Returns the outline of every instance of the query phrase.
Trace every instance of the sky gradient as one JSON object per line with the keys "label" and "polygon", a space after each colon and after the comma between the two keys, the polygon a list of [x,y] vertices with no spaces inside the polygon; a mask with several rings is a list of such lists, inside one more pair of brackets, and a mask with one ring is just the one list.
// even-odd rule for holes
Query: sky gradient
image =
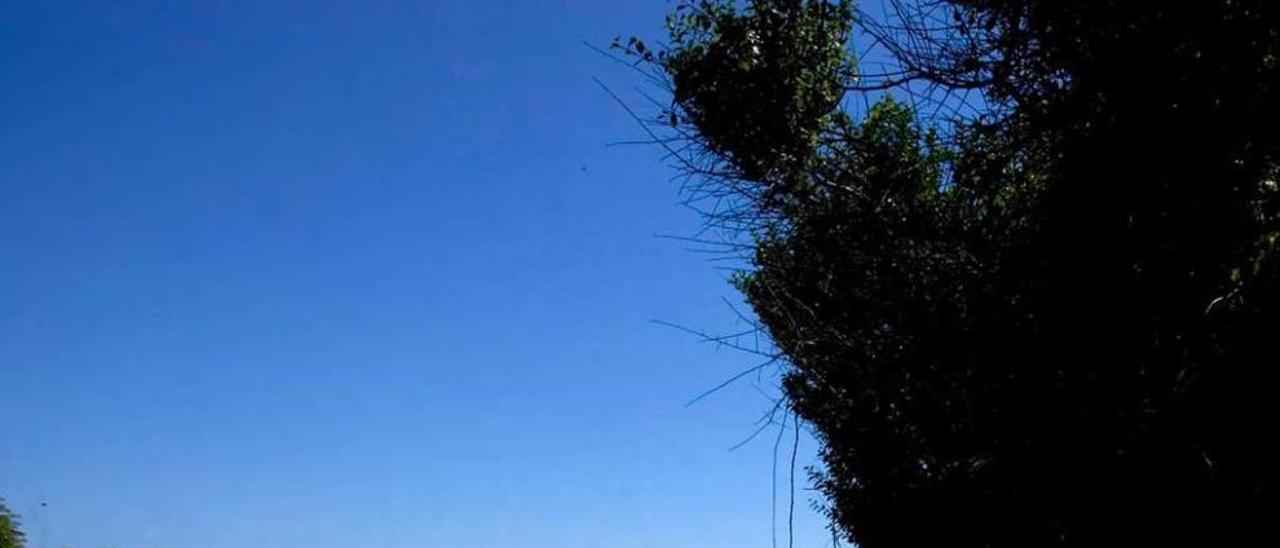
{"label": "sky gradient", "polygon": [[[750,356],[708,346],[651,319],[725,332],[739,326],[723,299],[739,302],[715,262],[657,234],[690,234],[698,227],[655,148],[604,145],[640,136],[634,123],[591,79],[597,77],[634,102],[639,78],[581,44],[606,44],[618,34],[659,37],[665,1],[112,1],[10,1],[0,9],[0,417],[0,494],[23,519],[33,548],[270,547],[743,548],[771,546],[772,433],[732,452],[771,404],[749,379],[686,408],[688,399],[754,363]],[[831,540],[811,511],[800,470],[796,547],[829,546]],[[786,467],[779,469],[778,546],[786,546]]]}

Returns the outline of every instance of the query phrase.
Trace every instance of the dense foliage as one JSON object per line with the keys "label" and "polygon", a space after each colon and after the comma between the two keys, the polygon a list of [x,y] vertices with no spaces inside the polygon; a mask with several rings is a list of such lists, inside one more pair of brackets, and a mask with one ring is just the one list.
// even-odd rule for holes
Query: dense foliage
{"label": "dense foliage", "polygon": [[25,538],[20,528],[20,524],[17,516],[10,511],[3,503],[3,499],[0,499],[0,548],[23,548]]}
{"label": "dense foliage", "polygon": [[[823,444],[824,471],[817,477],[835,523],[850,539],[867,548],[932,546],[1277,545],[1277,362],[1269,342],[1280,332],[1280,267],[1275,254],[1280,233],[1280,2],[1261,0],[1134,1],[1130,0],[923,0],[899,3],[877,23],[847,2],[825,0],[681,1],[669,17],[670,42],[656,53],[635,40],[624,47],[653,65],[671,86],[673,105],[663,116],[676,140],[666,142],[704,195],[717,200],[710,220],[748,238],[750,266],[736,280],[787,365],[784,386],[791,408],[812,426]],[[866,32],[895,64],[893,70],[861,73],[850,43]],[[924,116],[925,110],[953,112],[960,92],[977,93],[970,116]]]}

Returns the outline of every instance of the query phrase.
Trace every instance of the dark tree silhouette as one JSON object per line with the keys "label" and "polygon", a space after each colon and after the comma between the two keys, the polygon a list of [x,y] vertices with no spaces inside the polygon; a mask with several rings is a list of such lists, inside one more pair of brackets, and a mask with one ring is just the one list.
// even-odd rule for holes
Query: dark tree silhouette
{"label": "dark tree silhouette", "polygon": [[867,15],[848,2],[821,0],[680,1],[668,17],[669,40],[656,51],[637,40],[619,44],[672,93],[672,105],[650,126],[687,176],[689,195],[750,263],[735,280],[786,364],[783,384],[790,407],[813,428],[823,445],[824,470],[815,476],[837,528],[866,548],[1157,545],[1244,546],[1280,545],[1277,529],[1277,363],[1271,343],[1280,333],[1280,265],[1275,254],[1280,231],[1280,3],[1273,0],[917,0],[886,0],[883,12]]}

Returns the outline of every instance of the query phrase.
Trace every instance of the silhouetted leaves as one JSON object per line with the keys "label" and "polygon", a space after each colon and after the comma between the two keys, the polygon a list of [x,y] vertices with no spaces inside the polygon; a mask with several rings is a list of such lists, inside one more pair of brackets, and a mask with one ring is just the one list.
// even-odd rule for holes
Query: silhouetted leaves
{"label": "silhouetted leaves", "polygon": [[[672,87],[671,121],[682,147],[671,147],[703,197],[740,206],[708,209],[710,225],[741,231],[752,244],[751,268],[734,278],[788,364],[784,385],[792,407],[814,427],[824,446],[825,473],[818,478],[835,521],[851,539],[868,548],[932,546],[1275,545],[1278,365],[1270,341],[1279,333],[1280,134],[1280,3],[1258,0],[1177,2],[1004,0],[894,2],[893,24],[862,19],[848,2],[804,0],[680,2],[668,19],[670,43],[654,63]],[[925,116],[902,100],[877,99],[866,110],[850,110],[846,95],[889,89],[941,113],[955,109],[962,90],[982,96],[969,116]],[[873,36],[899,68],[876,75],[858,73],[848,40],[859,30]]]}

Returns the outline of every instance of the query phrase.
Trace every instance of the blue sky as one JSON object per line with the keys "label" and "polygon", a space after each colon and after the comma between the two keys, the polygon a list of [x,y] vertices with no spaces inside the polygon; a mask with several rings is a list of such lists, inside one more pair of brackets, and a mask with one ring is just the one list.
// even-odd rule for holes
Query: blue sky
{"label": "blue sky", "polygon": [[[0,494],[23,517],[34,547],[310,547],[699,548],[771,546],[771,436],[730,452],[771,404],[747,381],[687,408],[684,401],[752,363],[749,356],[704,345],[651,319],[728,332],[737,326],[722,298],[737,299],[709,258],[654,234],[690,234],[697,226],[654,148],[604,146],[639,136],[634,123],[590,80],[597,76],[635,101],[638,78],[581,45],[631,33],[655,37],[668,3],[651,1],[100,1],[8,1],[0,8],[0,416]],[[797,547],[830,543],[800,490]],[[786,470],[781,471],[780,537],[785,547]]]}

